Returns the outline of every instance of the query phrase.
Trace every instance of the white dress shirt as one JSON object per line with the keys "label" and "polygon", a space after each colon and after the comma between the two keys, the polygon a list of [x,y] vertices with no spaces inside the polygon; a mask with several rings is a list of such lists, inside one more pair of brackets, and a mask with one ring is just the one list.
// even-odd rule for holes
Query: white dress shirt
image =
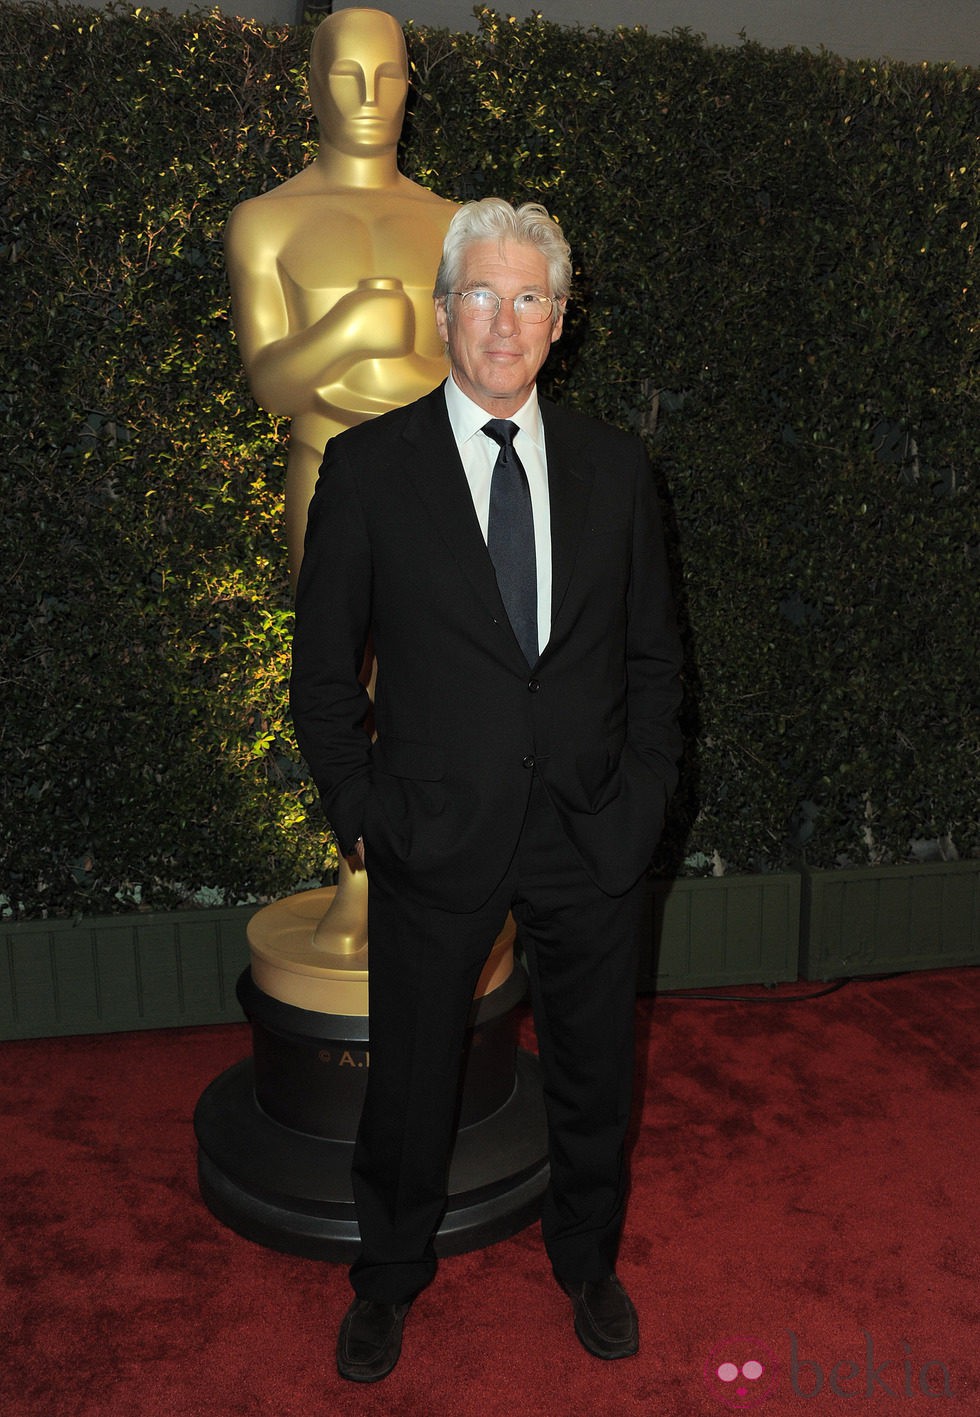
{"label": "white dress shirt", "polygon": [[[524,406],[509,417],[519,430],[514,439],[514,446],[527,475],[530,492],[534,529],[537,584],[538,653],[544,649],[550,637],[551,619],[552,570],[549,487],[544,434],[537,397],[534,390]],[[484,540],[488,532],[491,479],[499,445],[481,430],[492,416],[470,399],[449,376],[445,385],[445,396],[450,420]]]}

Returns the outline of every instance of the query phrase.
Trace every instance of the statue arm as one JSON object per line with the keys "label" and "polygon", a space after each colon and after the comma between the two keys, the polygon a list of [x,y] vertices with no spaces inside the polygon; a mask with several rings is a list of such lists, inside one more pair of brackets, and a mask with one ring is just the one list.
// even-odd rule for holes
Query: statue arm
{"label": "statue arm", "polygon": [[317,390],[342,377],[351,366],[364,359],[401,356],[412,352],[415,335],[414,311],[408,295],[396,281],[386,280],[383,289],[367,280],[342,295],[326,313],[305,328],[292,328],[284,276],[276,248],[262,238],[262,213],[243,214],[241,207],[233,213],[226,230],[225,243],[235,329],[250,386],[258,404],[272,412],[294,416],[316,407]]}

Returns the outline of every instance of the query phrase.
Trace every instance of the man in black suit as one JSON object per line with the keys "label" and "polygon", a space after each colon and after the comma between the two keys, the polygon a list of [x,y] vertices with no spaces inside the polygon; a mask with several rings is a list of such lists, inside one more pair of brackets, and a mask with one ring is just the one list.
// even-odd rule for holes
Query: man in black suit
{"label": "man in black suit", "polygon": [[[608,1360],[638,1351],[637,1314],[614,1272],[626,1196],[624,1141],[630,1107],[637,938],[643,874],[658,838],[679,755],[679,651],[652,475],[640,440],[536,397],[536,377],[560,331],[570,283],[569,246],[543,207],[490,198],[462,206],[450,225],[434,290],[436,324],[450,354],[451,378],[417,402],[337,435],[328,444],[312,504],[297,598],[292,697],[295,729],[343,853],[359,856],[369,871],[371,1069],[352,1170],[362,1249],[350,1272],[355,1295],[338,1337],[338,1370],[352,1381],[375,1381],[395,1367],[408,1306],[436,1272],[432,1240],[443,1213],[465,1029],[476,982],[509,909],[515,918],[529,970],[549,1132],[550,1182],[541,1222],[555,1277],[572,1300],[576,1335],[589,1351]],[[373,744],[364,727],[369,704],[358,676],[369,635],[377,659]]]}

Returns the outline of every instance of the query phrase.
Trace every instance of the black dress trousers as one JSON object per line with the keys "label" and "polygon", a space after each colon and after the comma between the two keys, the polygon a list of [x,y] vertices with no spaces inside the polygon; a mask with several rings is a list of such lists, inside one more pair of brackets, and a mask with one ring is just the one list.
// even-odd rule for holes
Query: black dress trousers
{"label": "black dress trousers", "polygon": [[466,914],[435,909],[381,889],[370,877],[370,842],[365,843],[369,876],[370,1006],[370,1071],[353,1161],[353,1184],[362,1248],[350,1274],[358,1296],[396,1304],[412,1298],[430,1281],[437,1267],[432,1242],[445,1208],[465,1036],[475,986],[508,910],[514,913],[529,972],[548,1123],[551,1176],[542,1214],[543,1238],[556,1275],[567,1282],[602,1279],[614,1270],[627,1190],[624,1144],[631,1104],[638,935],[643,899],[642,881],[621,896],[605,895],[589,878],[540,780],[532,774],[526,818],[507,874],[482,908]]}

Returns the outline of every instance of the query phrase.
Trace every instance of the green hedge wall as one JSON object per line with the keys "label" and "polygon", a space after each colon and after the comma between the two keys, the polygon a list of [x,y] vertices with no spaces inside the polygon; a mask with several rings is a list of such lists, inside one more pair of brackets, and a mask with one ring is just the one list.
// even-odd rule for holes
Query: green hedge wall
{"label": "green hedge wall", "polygon": [[[576,303],[546,380],[555,395],[647,435],[665,505],[688,649],[685,771],[659,868],[772,870],[800,857],[821,866],[980,851],[976,693],[980,324],[972,265],[980,206],[978,74],[950,67],[861,64],[805,52],[710,48],[694,35],[572,29],[485,13],[478,35],[408,29],[415,90],[404,137],[402,169],[449,197],[542,198],[562,222],[575,250]],[[0,358],[3,739],[0,910],[26,916],[268,898],[323,875],[335,858],[285,717],[290,621],[282,524],[283,424],[253,407],[230,330],[220,233],[234,204],[295,172],[316,148],[304,84],[310,30],[263,27],[212,13],[190,16],[0,3],[1,258],[6,336]]]}

